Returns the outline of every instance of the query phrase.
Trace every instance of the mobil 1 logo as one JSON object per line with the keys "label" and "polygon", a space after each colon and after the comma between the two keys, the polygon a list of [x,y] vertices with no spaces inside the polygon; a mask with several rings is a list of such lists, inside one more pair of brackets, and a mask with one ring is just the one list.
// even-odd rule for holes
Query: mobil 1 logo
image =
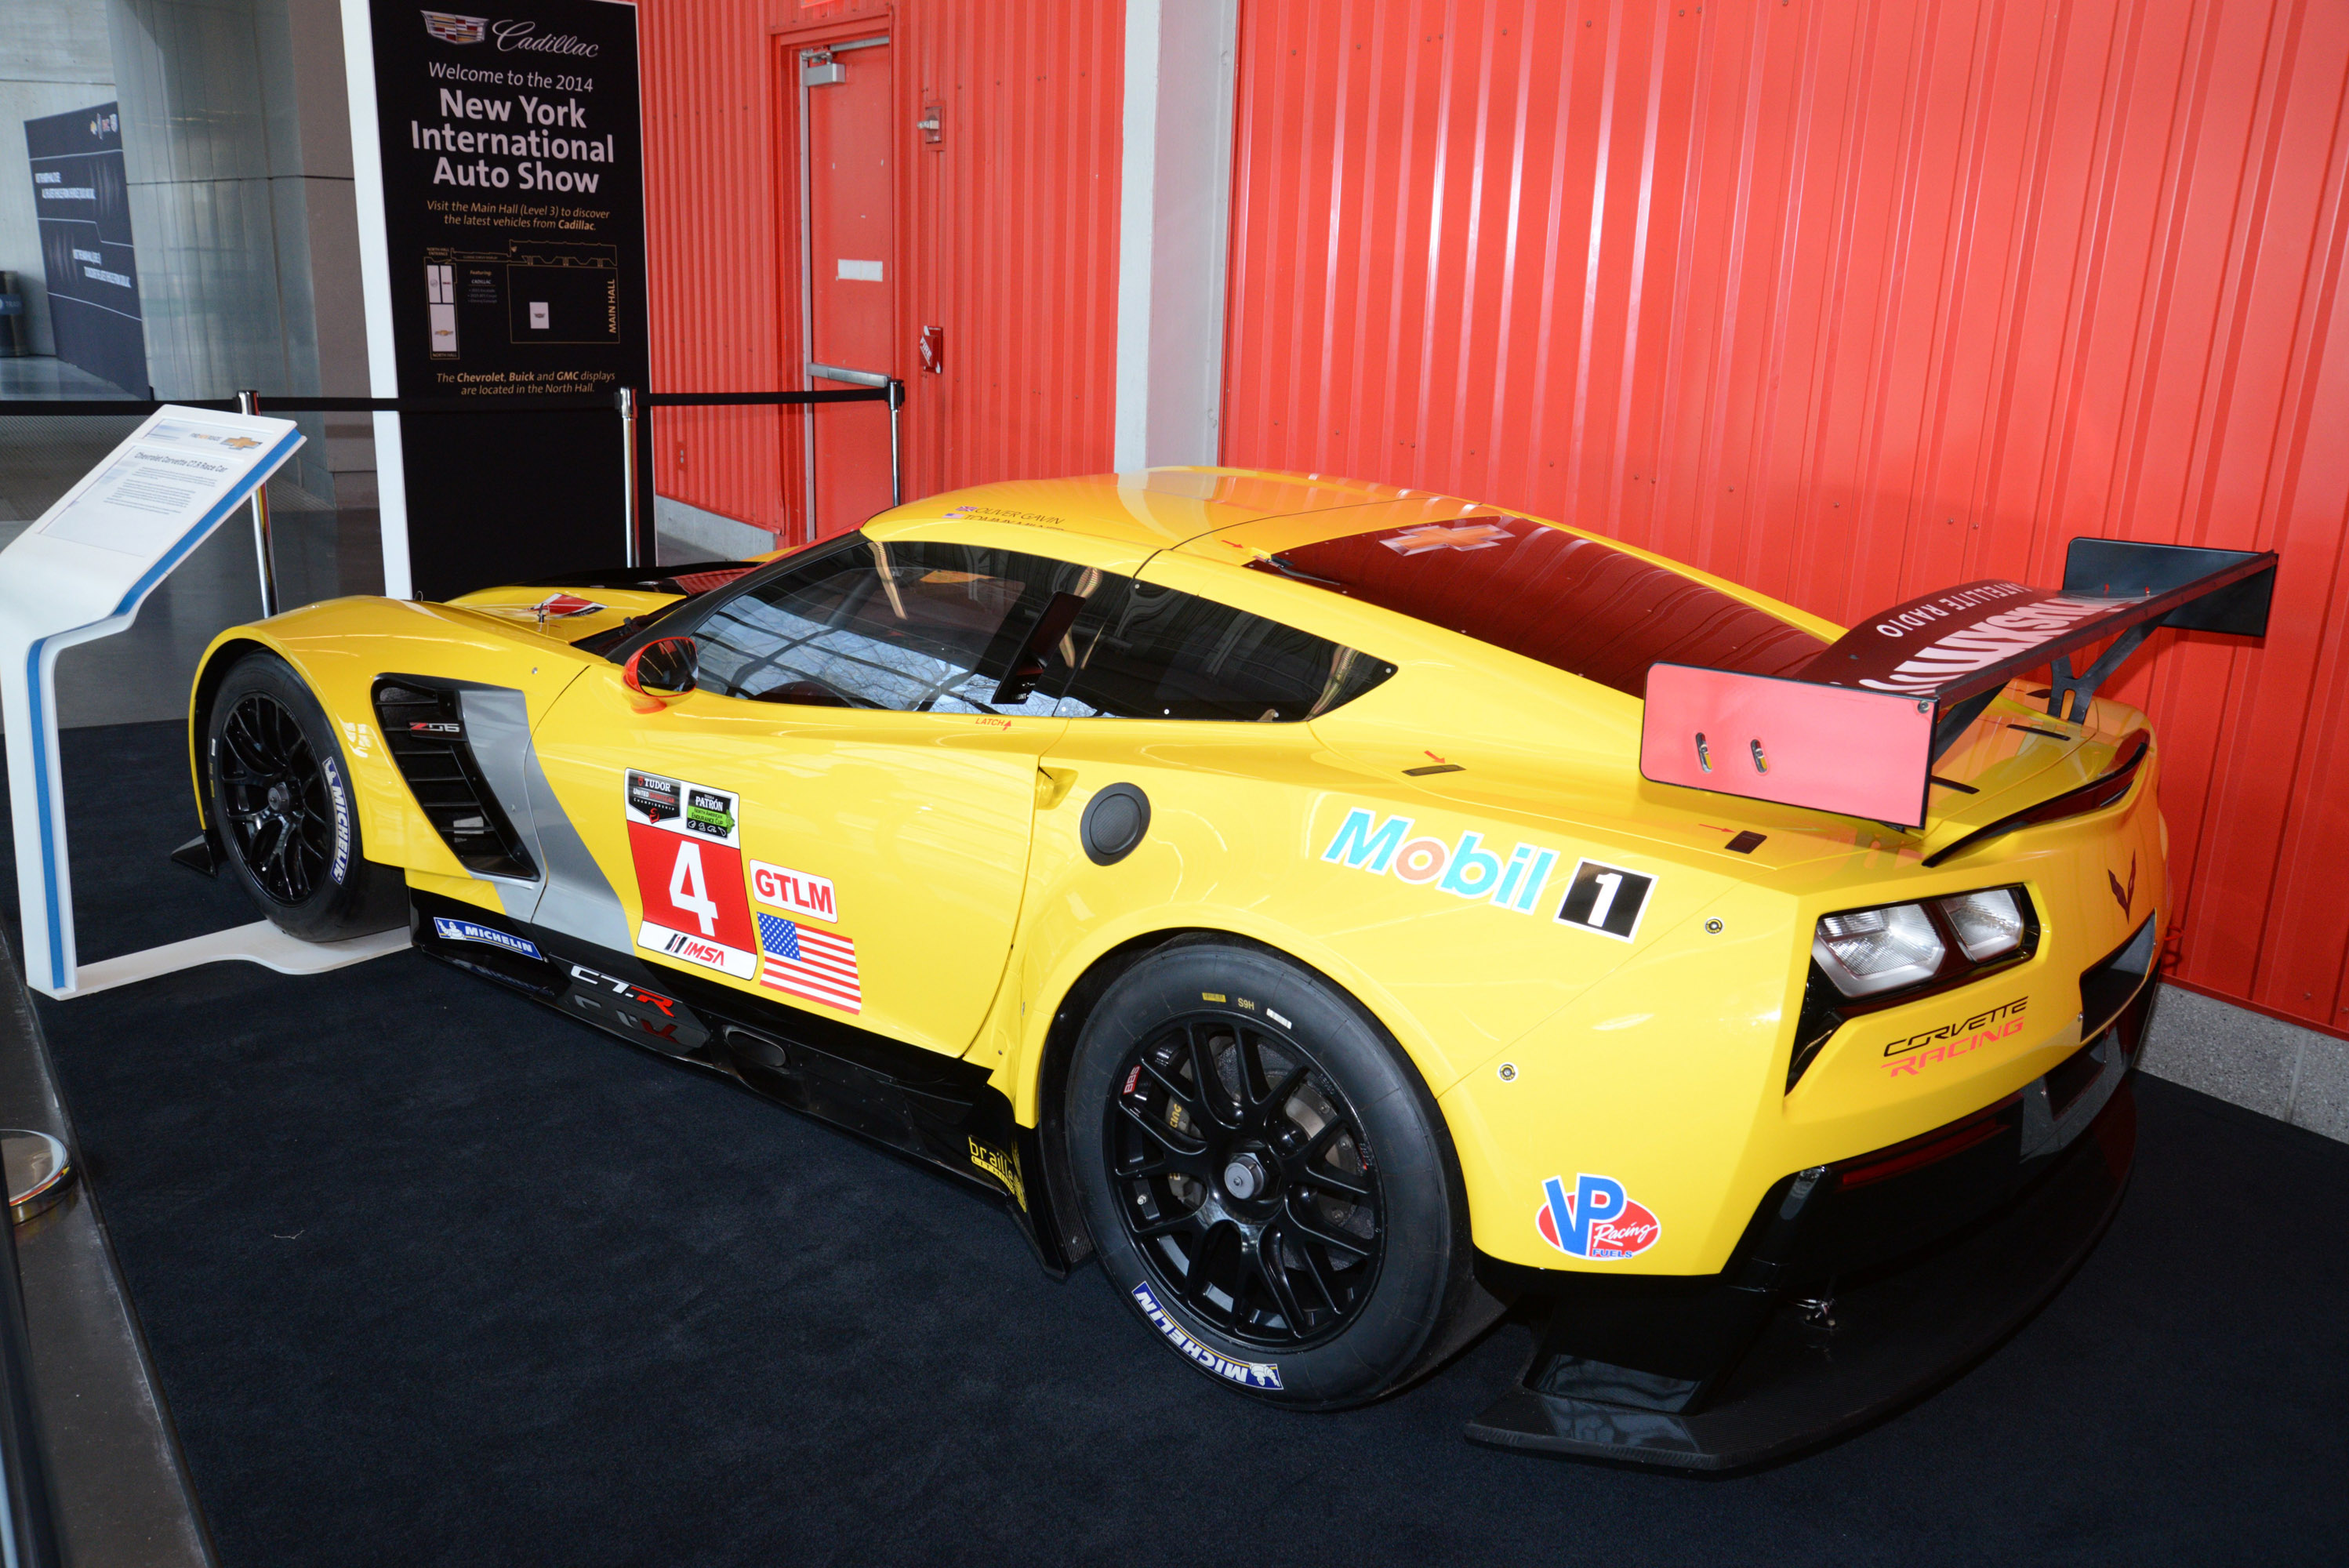
{"label": "mobil 1 logo", "polygon": [[1633,939],[1655,883],[1653,876],[1584,859],[1578,862],[1555,918],[1557,922],[1628,942]]}

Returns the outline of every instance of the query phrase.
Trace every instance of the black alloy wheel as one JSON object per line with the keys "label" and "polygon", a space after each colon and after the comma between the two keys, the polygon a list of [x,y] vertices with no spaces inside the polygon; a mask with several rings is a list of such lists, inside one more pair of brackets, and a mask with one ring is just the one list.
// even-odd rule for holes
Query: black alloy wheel
{"label": "black alloy wheel", "polygon": [[1335,1082],[1292,1038],[1224,1012],[1172,1017],[1129,1052],[1104,1119],[1105,1153],[1123,1226],[1154,1282],[1190,1314],[1240,1344],[1278,1350],[1307,1348],[1340,1334],[1371,1295],[1381,1271],[1385,1236],[1381,1186],[1360,1119]]}
{"label": "black alloy wheel", "polygon": [[214,677],[210,670],[200,676],[200,693],[209,693],[199,733],[208,823],[230,875],[243,885],[268,921],[305,942],[338,941],[401,925],[409,920],[405,874],[398,868],[367,861],[349,761],[343,755],[333,723],[299,673],[273,653],[252,649]]}
{"label": "black alloy wheel", "polygon": [[233,848],[262,892],[275,903],[291,906],[307,903],[324,882],[335,849],[336,814],[323,771],[296,717],[271,695],[254,691],[238,698],[222,727],[218,769],[219,797]]}

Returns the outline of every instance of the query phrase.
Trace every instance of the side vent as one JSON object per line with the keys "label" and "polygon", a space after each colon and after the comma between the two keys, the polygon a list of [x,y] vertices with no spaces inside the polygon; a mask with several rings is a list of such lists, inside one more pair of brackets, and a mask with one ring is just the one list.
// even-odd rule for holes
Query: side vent
{"label": "side vent", "polygon": [[463,867],[479,875],[536,881],[538,871],[478,768],[466,737],[457,694],[406,677],[388,677],[376,682],[372,696],[379,727],[394,760],[428,820]]}

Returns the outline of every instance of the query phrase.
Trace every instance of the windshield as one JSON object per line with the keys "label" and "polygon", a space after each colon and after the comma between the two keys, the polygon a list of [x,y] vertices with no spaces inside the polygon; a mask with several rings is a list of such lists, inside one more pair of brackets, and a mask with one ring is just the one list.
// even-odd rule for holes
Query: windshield
{"label": "windshield", "polygon": [[1442,626],[1641,698],[1651,665],[1664,662],[1773,676],[1792,675],[1826,648],[1825,641],[1763,610],[1623,550],[1519,517],[1485,515],[1390,530],[1306,544],[1249,564]]}

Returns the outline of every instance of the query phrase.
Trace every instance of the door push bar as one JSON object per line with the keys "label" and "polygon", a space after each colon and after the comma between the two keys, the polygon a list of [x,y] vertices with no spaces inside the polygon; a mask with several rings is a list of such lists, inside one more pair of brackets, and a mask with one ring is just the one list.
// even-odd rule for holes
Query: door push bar
{"label": "door push bar", "polygon": [[904,383],[896,378],[879,373],[809,362],[805,369],[811,377],[829,379],[852,385],[887,390],[889,410],[893,508],[902,504],[902,479],[900,448],[899,413],[904,401]]}

